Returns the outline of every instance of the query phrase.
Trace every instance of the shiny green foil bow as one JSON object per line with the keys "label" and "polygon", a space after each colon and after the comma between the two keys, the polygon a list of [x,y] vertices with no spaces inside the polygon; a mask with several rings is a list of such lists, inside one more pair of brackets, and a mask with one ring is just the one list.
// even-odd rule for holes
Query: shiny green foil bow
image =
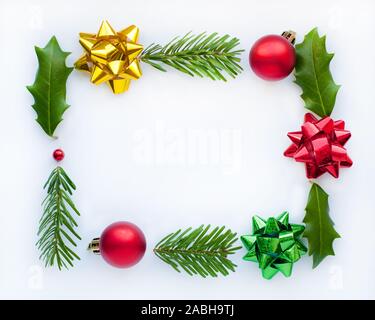
{"label": "shiny green foil bow", "polygon": [[249,261],[258,262],[259,266],[262,270],[263,278],[270,279],[280,271],[283,274],[288,278],[292,272],[293,263],[299,260],[302,255],[306,254],[307,249],[301,240],[301,236],[305,228],[303,225],[293,224],[289,224],[289,212],[283,212],[279,217],[275,218],[271,217],[267,221],[258,216],[253,216],[252,221],[253,235],[241,235],[241,241],[248,252],[242,259]]}

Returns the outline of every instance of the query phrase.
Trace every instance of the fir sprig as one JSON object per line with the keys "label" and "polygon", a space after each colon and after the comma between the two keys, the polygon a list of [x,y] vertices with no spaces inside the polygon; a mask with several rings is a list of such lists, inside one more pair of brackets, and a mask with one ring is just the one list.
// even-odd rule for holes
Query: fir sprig
{"label": "fir sprig", "polygon": [[203,33],[196,35],[189,33],[181,38],[177,37],[164,46],[157,44],[152,44],[145,49],[140,58],[144,62],[162,71],[166,71],[160,63],[167,65],[192,76],[208,77],[214,80],[220,80],[227,81],[223,74],[224,72],[234,78],[243,70],[239,64],[240,60],[239,56],[244,50],[235,49],[239,44],[239,39],[230,37],[229,35],[220,36],[216,33],[209,34]]}
{"label": "fir sprig", "polygon": [[232,261],[228,259],[228,255],[233,254],[242,247],[233,247],[234,243],[238,240],[237,235],[230,230],[225,230],[225,227],[216,227],[209,232],[210,224],[206,226],[202,225],[195,229],[189,228],[184,231],[180,230],[170,234],[161,240],[156,246],[153,251],[160,259],[168,264],[177,271],[180,272],[180,268],[185,271],[190,275],[199,275],[203,277],[211,276],[214,277],[219,273],[225,276],[229,274],[229,271],[235,271],[236,266]]}
{"label": "fir sprig", "polygon": [[79,256],[71,249],[71,246],[77,247],[74,239],[82,240],[74,229],[78,225],[70,211],[80,216],[80,214],[71,199],[72,191],[76,189],[74,184],[63,169],[58,166],[53,170],[43,188],[47,190],[47,195],[43,203],[43,214],[40,220],[38,233],[39,239],[36,245],[41,252],[40,259],[44,261],[46,266],[52,266],[56,264],[61,271],[62,267],[68,268],[70,265],[72,268],[74,259],[80,260]]}

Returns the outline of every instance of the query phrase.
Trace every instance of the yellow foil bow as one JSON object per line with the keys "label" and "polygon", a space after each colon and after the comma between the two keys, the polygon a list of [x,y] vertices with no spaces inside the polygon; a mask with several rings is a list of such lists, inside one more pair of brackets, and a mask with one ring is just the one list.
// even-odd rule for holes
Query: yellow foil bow
{"label": "yellow foil bow", "polygon": [[139,30],[136,26],[132,25],[117,33],[106,20],[101,26],[97,34],[80,33],[80,43],[85,51],[84,55],[75,63],[75,68],[81,70],[88,71],[91,75],[91,82],[97,85],[107,81],[114,94],[122,93],[128,90],[131,80],[139,79],[142,74],[140,67],[138,58],[143,50],[143,46],[137,43],[139,35]]}

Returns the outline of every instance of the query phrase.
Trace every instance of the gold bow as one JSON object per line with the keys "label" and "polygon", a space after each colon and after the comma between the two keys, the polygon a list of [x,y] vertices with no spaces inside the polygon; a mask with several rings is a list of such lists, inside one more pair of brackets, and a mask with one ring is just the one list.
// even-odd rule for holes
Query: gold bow
{"label": "gold bow", "polygon": [[86,52],[75,63],[75,68],[81,70],[88,71],[91,75],[91,82],[97,85],[107,81],[114,94],[122,93],[128,90],[131,80],[139,79],[142,74],[139,63],[138,57],[143,50],[143,46],[137,43],[139,35],[139,30],[136,26],[132,25],[117,33],[106,20],[101,26],[97,34],[80,33],[80,43]]}

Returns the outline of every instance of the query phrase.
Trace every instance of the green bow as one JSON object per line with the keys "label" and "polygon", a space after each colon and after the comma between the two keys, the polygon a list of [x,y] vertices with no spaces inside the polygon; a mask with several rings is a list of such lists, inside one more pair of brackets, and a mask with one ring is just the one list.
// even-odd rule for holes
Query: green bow
{"label": "green bow", "polygon": [[279,271],[287,277],[291,276],[293,263],[299,260],[302,255],[306,254],[307,249],[300,238],[305,228],[303,225],[293,224],[289,224],[289,212],[283,212],[279,217],[275,218],[271,217],[267,221],[258,216],[253,216],[252,220],[253,234],[241,236],[241,241],[248,252],[242,259],[249,261],[258,262],[261,269],[263,277],[270,280]]}

